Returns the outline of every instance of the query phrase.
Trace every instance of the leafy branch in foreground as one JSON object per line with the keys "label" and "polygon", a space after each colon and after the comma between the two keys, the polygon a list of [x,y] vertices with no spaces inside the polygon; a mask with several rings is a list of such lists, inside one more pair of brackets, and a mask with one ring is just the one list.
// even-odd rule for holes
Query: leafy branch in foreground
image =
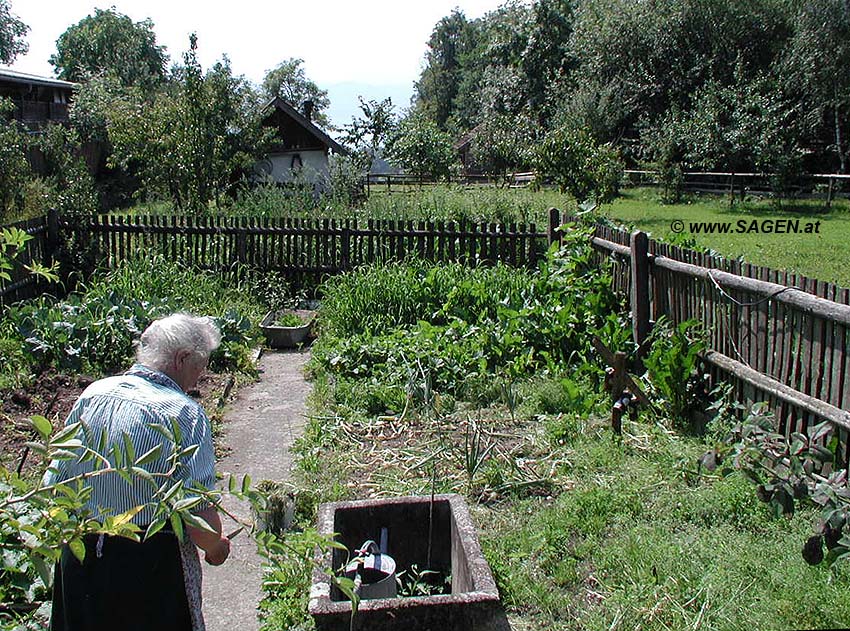
{"label": "leafy branch in foreground", "polygon": [[[40,456],[45,466],[55,461],[71,460],[91,464],[88,471],[57,483],[27,480],[13,471],[0,466],[0,540],[4,552],[0,560],[0,626],[30,614],[48,594],[53,565],[57,562],[65,545],[82,562],[85,556],[84,536],[95,534],[118,536],[138,541],[152,536],[169,525],[179,538],[185,537],[185,525],[212,532],[210,525],[193,511],[204,505],[212,505],[246,529],[254,538],[261,554],[268,558],[285,550],[296,551],[296,544],[261,531],[227,511],[221,504],[222,493],[187,485],[175,477],[183,459],[190,457],[198,446],[181,447],[182,436],[179,424],[173,418],[169,426],[154,423],[150,427],[162,437],[162,442],[144,453],[137,455],[132,439],[127,434],[110,447],[105,429],[96,436],[88,435],[88,428],[81,422],[69,425],[54,433],[51,422],[43,416],[35,416],[30,420],[39,439],[26,443],[31,452]],[[86,482],[103,475],[117,475],[130,485],[140,481],[151,485],[152,501],[119,514],[96,516],[85,506],[93,492]],[[249,502],[258,513],[266,507],[266,494],[252,487],[250,476],[245,475],[239,483],[232,475],[227,484],[229,494]],[[341,546],[330,537],[307,533],[301,536],[301,545],[323,549]],[[146,508],[152,508],[154,517],[145,531],[133,522],[133,517]],[[345,594],[353,593],[343,578],[336,582]],[[150,464],[164,462],[165,466],[153,471]]]}
{"label": "leafy branch in foreground", "polygon": [[[10,273],[14,268],[17,259],[28,241],[32,241],[33,237],[17,227],[4,227],[0,232],[0,286],[12,281]],[[57,267],[56,263],[49,267],[37,262],[22,266],[29,272],[49,282],[58,282]]]}
{"label": "leafy branch in foreground", "polygon": [[765,413],[764,405],[758,404],[745,420],[734,427],[723,445],[703,455],[700,459],[700,468],[711,471],[718,469],[725,475],[737,469],[755,484],[758,498],[771,506],[777,516],[785,515],[790,517],[795,511],[795,503],[813,504],[820,508],[820,516],[815,527],[815,534],[807,539],[802,551],[803,556],[807,563],[815,566],[825,560],[830,566],[838,561],[850,559],[850,526],[850,501],[850,489],[847,484],[847,468],[842,465],[839,453],[840,442],[833,424],[827,421],[808,428],[806,433],[792,432],[789,437],[776,432],[772,415]]}

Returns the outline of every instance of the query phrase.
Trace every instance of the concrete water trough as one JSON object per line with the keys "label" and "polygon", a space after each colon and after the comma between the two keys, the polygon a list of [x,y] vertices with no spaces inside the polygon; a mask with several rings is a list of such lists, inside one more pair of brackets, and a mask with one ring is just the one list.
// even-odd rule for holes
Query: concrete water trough
{"label": "concrete water trough", "polygon": [[[395,560],[399,572],[408,570],[414,565],[421,570],[428,567],[430,538],[430,569],[451,575],[451,591],[444,594],[362,600],[355,616],[355,628],[373,631],[479,631],[508,628],[491,571],[481,552],[475,528],[463,498],[455,494],[434,496],[433,505],[430,496],[419,496],[322,504],[319,508],[319,532],[325,534],[338,533],[337,540],[353,552],[366,540],[380,541],[383,530],[387,553]],[[319,569],[314,572],[309,607],[318,631],[348,631],[351,620],[351,604]],[[341,568],[348,560],[344,550],[332,550],[322,560],[321,567]]]}

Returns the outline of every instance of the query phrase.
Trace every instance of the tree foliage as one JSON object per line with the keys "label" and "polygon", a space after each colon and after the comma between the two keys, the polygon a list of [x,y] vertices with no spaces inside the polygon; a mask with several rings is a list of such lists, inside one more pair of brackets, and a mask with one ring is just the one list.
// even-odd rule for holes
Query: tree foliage
{"label": "tree foliage", "polygon": [[390,143],[388,152],[391,159],[409,172],[420,177],[440,178],[449,176],[451,168],[456,161],[452,140],[450,135],[442,130],[432,121],[420,113],[414,111],[401,120]]}
{"label": "tree foliage", "polygon": [[86,17],[62,33],[56,43],[57,51],[49,60],[56,70],[60,79],[80,82],[97,75],[111,74],[124,86],[140,86],[149,88],[161,82],[165,77],[165,67],[168,59],[163,46],[157,45],[152,21],[133,22],[131,18],[120,13],[114,7],[106,10],[96,9],[94,14]]}
{"label": "tree foliage", "polygon": [[330,103],[327,91],[319,88],[317,84],[308,78],[302,65],[304,60],[296,58],[289,58],[267,73],[262,83],[262,94],[267,101],[279,96],[295,108],[300,110],[305,101],[313,101],[313,121],[323,127],[329,127],[330,123],[326,113]]}
{"label": "tree foliage", "polygon": [[535,125],[528,117],[520,115],[494,114],[483,121],[474,129],[471,153],[473,164],[487,174],[499,178],[505,178],[509,172],[530,168],[533,158],[532,144],[535,138]]}
{"label": "tree foliage", "polygon": [[374,100],[365,100],[363,96],[359,97],[361,115],[352,117],[351,123],[343,127],[343,142],[354,150],[352,157],[354,164],[363,172],[369,171],[375,158],[382,158],[385,153],[387,143],[395,130],[398,122],[391,99],[387,98],[380,101]]}
{"label": "tree foliage", "polygon": [[434,28],[427,44],[428,50],[426,54],[427,66],[416,86],[417,91],[429,116],[441,129],[445,129],[453,108],[453,103],[459,92],[459,87],[462,77],[461,66],[463,58],[474,44],[474,37],[469,23],[461,11],[455,9],[450,15],[441,19]]}
{"label": "tree foliage", "polygon": [[28,51],[28,46],[24,38],[29,30],[29,27],[12,14],[9,0],[0,0],[0,63],[7,64],[11,64],[18,55],[24,54]]}
{"label": "tree foliage", "polygon": [[[478,19],[468,20],[458,9],[438,22],[429,38],[424,67],[416,88],[416,109],[456,138],[504,115],[522,127],[531,119],[539,136],[562,127],[587,130],[599,143],[613,142],[632,166],[649,161],[686,168],[795,172],[801,169],[845,171],[850,156],[850,75],[845,71],[850,59],[850,4],[845,0],[755,0],[746,3],[729,0],[534,0],[528,3],[511,1]],[[659,134],[667,123],[674,127],[663,131],[669,156],[660,160]]]}
{"label": "tree foliage", "polygon": [[27,136],[24,130],[20,128],[17,122],[11,119],[11,113],[15,106],[8,99],[0,99],[0,216],[5,217],[16,214],[23,202],[24,186],[30,176],[30,168],[26,156],[26,150]]}
{"label": "tree foliage", "polygon": [[564,126],[549,132],[537,148],[537,165],[539,176],[552,178],[563,192],[568,192],[578,201],[592,200],[598,203],[610,201],[616,193],[623,170],[623,164],[616,149],[609,144],[598,144],[585,129],[575,129]]}
{"label": "tree foliage", "polygon": [[205,212],[210,201],[230,192],[264,148],[266,138],[260,127],[259,108],[250,87],[243,78],[234,76],[228,60],[224,58],[205,73],[197,59],[197,40],[193,34],[190,39],[190,48],[184,56],[184,65],[176,69],[175,82],[143,103],[127,96],[115,101],[109,115],[109,136],[114,149],[110,160],[113,165],[136,173],[149,190],[171,198],[176,207],[194,212]]}

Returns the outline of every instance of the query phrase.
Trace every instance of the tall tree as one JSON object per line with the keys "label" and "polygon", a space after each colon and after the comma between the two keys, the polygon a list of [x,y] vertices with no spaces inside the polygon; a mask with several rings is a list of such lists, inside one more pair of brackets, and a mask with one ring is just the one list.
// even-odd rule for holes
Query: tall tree
{"label": "tall tree", "polygon": [[29,48],[24,38],[29,30],[29,27],[12,14],[9,0],[0,0],[0,63],[11,64],[18,55],[26,53]]}
{"label": "tall tree", "polygon": [[437,125],[440,129],[446,129],[448,120],[452,113],[454,100],[457,96],[460,83],[462,79],[461,62],[462,56],[474,46],[473,34],[469,22],[460,10],[455,9],[450,15],[441,19],[434,28],[427,44],[426,67],[415,87],[417,96],[418,104]]}
{"label": "tall tree", "polygon": [[157,45],[152,21],[133,22],[131,18],[118,12],[114,7],[107,10],[95,9],[94,15],[89,15],[67,29],[57,40],[57,52],[49,59],[61,79],[80,82],[96,75],[110,74],[117,78],[123,86],[153,87],[164,79],[167,57],[164,47]]}
{"label": "tall tree", "polygon": [[581,66],[573,84],[579,86],[593,85],[598,93],[612,93],[624,106],[624,119],[611,126],[627,132],[641,119],[658,120],[672,105],[689,110],[695,90],[712,80],[722,85],[733,84],[736,69],[740,64],[750,73],[768,70],[789,37],[788,25],[782,2],[777,0],[754,0],[744,3],[731,0],[649,0],[642,2],[627,0],[584,0],[577,9],[575,27],[570,46]]}
{"label": "tall tree", "polygon": [[548,117],[548,108],[552,105],[547,93],[550,84],[564,80],[576,64],[574,54],[568,49],[574,18],[573,0],[537,0],[532,7],[532,21],[527,45],[521,56],[520,65],[527,82],[528,103],[531,110],[539,114],[540,122],[544,122]]}
{"label": "tall tree", "polygon": [[850,77],[847,70],[850,63],[850,0],[808,0],[797,3],[798,9],[794,18],[795,34],[787,51],[785,62],[787,89],[796,95],[805,105],[804,132],[815,132],[814,142],[823,141],[831,148],[841,174],[847,171],[850,153]]}
{"label": "tall tree", "polygon": [[262,83],[262,93],[268,101],[278,96],[300,111],[305,101],[312,101],[313,105],[312,117],[313,121],[324,127],[330,127],[330,122],[327,116],[326,111],[330,104],[327,91],[319,88],[317,84],[308,78],[302,65],[304,60],[296,58],[291,58],[282,62],[272,70],[268,71]]}

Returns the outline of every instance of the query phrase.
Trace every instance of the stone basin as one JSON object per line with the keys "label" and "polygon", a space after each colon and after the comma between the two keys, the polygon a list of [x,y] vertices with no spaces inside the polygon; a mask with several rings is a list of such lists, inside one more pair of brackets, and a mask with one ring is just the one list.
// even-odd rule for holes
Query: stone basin
{"label": "stone basin", "polygon": [[[380,541],[382,528],[387,528],[387,553],[395,559],[399,573],[414,565],[424,570],[428,563],[429,528],[431,532],[431,569],[451,574],[451,593],[435,595],[361,600],[355,619],[355,628],[373,631],[481,631],[508,628],[491,571],[482,554],[474,525],[465,502],[459,494],[434,495],[432,522],[431,496],[419,496],[329,503],[319,506],[318,527],[320,534],[338,533],[337,540],[353,552],[366,540]],[[349,631],[352,604],[318,568],[314,573],[308,610],[315,620],[317,631]],[[348,560],[345,551],[333,550],[321,558],[321,567],[341,568]]]}

